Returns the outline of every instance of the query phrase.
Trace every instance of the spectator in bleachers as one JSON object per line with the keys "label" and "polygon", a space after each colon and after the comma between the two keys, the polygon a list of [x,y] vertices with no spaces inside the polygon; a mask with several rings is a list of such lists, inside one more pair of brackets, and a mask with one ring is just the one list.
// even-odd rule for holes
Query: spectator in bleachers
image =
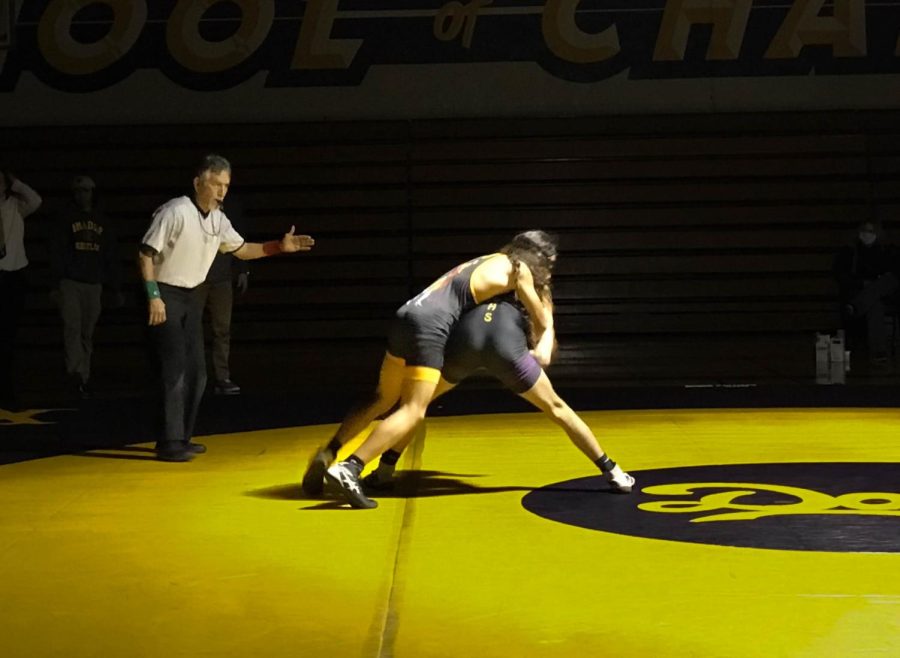
{"label": "spectator in bleachers", "polygon": [[93,347],[93,334],[101,313],[103,288],[105,283],[114,294],[114,306],[119,307],[124,303],[121,288],[121,265],[115,228],[98,206],[94,181],[88,176],[78,175],[71,182],[72,197],[57,214],[57,222],[50,241],[51,297],[58,305],[62,320],[66,371],[71,383],[71,389],[82,397],[88,397]]}
{"label": "spectator in bleachers", "polygon": [[842,319],[851,345],[856,349],[862,347],[868,351],[869,358],[876,363],[885,363],[888,357],[885,323],[886,308],[896,304],[895,296],[898,290],[898,279],[895,272],[895,250],[885,241],[879,226],[870,221],[864,221],[858,227],[857,234],[853,243],[840,249],[834,257],[833,272],[838,284]]}
{"label": "spectator in bleachers", "polygon": [[24,219],[36,211],[42,203],[41,197],[31,188],[5,169],[0,168],[0,406],[15,407],[15,380],[13,369],[14,345],[22,313],[25,305],[26,283],[25,269],[28,264],[24,241]]}

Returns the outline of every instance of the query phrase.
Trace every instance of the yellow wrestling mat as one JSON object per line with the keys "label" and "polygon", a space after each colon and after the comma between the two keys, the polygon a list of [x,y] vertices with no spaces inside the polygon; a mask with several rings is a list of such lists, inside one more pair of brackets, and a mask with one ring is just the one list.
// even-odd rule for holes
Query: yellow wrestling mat
{"label": "yellow wrestling mat", "polygon": [[539,413],[430,418],[427,440],[412,446],[399,465],[419,473],[406,479],[407,492],[380,498],[377,510],[350,510],[334,501],[304,499],[298,484],[309,456],[335,429],[329,425],[203,437],[210,451],[187,465],[153,462],[148,445],[47,458],[0,467],[0,584],[0,634],[4,657],[384,657],[839,658],[900,656],[900,480],[894,479],[900,456],[896,409],[623,411],[583,413],[612,457],[636,476],[639,490],[629,496],[604,493],[593,466]]}

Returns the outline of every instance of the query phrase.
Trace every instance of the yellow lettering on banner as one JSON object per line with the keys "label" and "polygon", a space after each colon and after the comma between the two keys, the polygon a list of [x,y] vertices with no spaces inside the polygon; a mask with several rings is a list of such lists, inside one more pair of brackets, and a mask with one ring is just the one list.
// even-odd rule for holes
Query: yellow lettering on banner
{"label": "yellow lettering on banner", "polygon": [[[147,7],[144,0],[51,0],[40,19],[38,27],[38,46],[45,61],[59,72],[70,75],[90,75],[104,70],[123,57],[135,44],[146,22],[147,16]],[[73,38],[71,28],[75,15],[84,8],[96,4],[104,4],[113,10],[113,23],[108,33],[96,42],[83,43]]]}
{"label": "yellow lettering on banner", "polygon": [[712,24],[712,33],[707,53],[707,60],[729,60],[738,59],[752,6],[752,0],[670,0],[666,4],[654,53],[654,61],[675,61],[684,59],[689,33],[692,26],[698,24]]}
{"label": "yellow lettering on banner", "polygon": [[[199,73],[216,73],[235,67],[252,55],[264,42],[273,24],[275,11],[274,0],[179,0],[169,19],[167,26],[167,43],[169,51],[177,62],[189,70]],[[238,5],[241,11],[241,22],[237,32],[230,37],[220,41],[209,41],[202,36],[199,28],[202,17],[210,8],[222,1]]]}
{"label": "yellow lettering on banner", "polygon": [[552,52],[561,59],[573,63],[587,64],[604,61],[616,55],[620,50],[620,44],[616,27],[613,25],[596,34],[587,33],[580,29],[576,23],[575,16],[580,0],[547,0],[544,10],[542,22],[542,30],[545,41]]}
{"label": "yellow lettering on banner", "polygon": [[835,57],[861,57],[867,55],[865,13],[865,0],[833,0],[833,16],[820,16],[822,9],[828,0],[796,0],[766,53],[765,57],[771,59],[796,58],[805,45],[824,45],[831,46]]}
{"label": "yellow lettering on banner", "polygon": [[362,44],[362,40],[351,39],[337,40],[330,38],[339,0],[307,0],[298,43],[292,63],[292,69],[345,69],[349,67]]}
{"label": "yellow lettering on banner", "polygon": [[464,47],[468,49],[471,47],[476,21],[480,9],[490,5],[493,0],[472,0],[467,6],[455,0],[441,7],[436,16],[433,27],[434,37],[442,41],[450,41],[462,34],[462,42]]}

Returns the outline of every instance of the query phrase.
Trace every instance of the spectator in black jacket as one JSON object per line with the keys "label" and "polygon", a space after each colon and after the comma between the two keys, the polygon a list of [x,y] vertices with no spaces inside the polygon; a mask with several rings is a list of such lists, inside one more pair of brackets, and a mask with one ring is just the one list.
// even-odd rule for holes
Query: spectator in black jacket
{"label": "spectator in black jacket", "polygon": [[122,305],[121,282],[121,265],[114,226],[96,205],[94,181],[86,175],[75,176],[71,184],[72,198],[58,214],[58,221],[51,245],[51,271],[53,278],[51,296],[58,304],[62,318],[66,369],[73,387],[83,397],[88,397],[94,331],[101,312],[104,283],[114,291],[116,307]]}
{"label": "spectator in black jacket", "polygon": [[[205,283],[200,287],[199,294],[209,320],[211,339],[211,359],[215,385],[214,392],[218,395],[238,395],[241,391],[240,387],[232,381],[230,370],[230,349],[232,320],[234,300],[233,285],[234,280],[240,294],[245,293],[249,285],[249,267],[247,262],[235,257],[229,253],[218,253],[210,267]],[[244,230],[243,206],[229,193],[226,213],[237,231]]]}
{"label": "spectator in black jacket", "polygon": [[865,328],[865,343],[871,359],[876,362],[887,361],[887,336],[885,328],[885,308],[896,303],[894,296],[898,289],[898,279],[894,270],[896,254],[894,249],[884,242],[880,229],[872,221],[864,221],[859,225],[856,238],[853,243],[840,249],[834,257],[833,272],[838,284],[842,315],[848,335],[852,342],[861,327]]}

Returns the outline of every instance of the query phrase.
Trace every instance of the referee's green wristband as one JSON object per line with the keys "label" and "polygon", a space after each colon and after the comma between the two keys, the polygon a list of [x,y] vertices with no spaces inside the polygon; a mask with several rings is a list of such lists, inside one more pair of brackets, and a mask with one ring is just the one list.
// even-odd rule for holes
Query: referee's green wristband
{"label": "referee's green wristband", "polygon": [[156,299],[160,298],[160,293],[158,285],[156,281],[145,281],[144,283],[147,295],[149,300]]}

